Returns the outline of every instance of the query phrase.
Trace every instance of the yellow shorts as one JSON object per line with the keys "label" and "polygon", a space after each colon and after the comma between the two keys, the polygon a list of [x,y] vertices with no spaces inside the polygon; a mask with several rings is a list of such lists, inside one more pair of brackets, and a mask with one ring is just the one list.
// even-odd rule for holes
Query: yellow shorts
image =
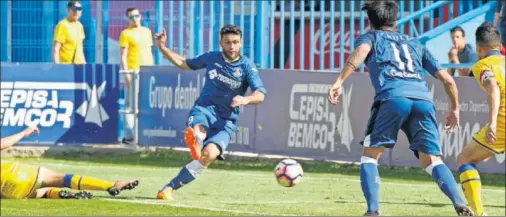
{"label": "yellow shorts", "polygon": [[16,162],[1,162],[1,197],[9,199],[20,199],[33,198],[36,194],[37,189],[41,188],[42,182],[42,178],[40,172],[40,167],[36,166],[28,165],[21,164]]}
{"label": "yellow shorts", "polygon": [[487,143],[485,137],[486,139],[486,132],[488,128],[488,125],[487,125],[480,129],[480,131],[476,133],[473,137],[473,140],[479,145],[495,154],[500,154],[505,152],[506,145],[505,126],[506,125],[504,119],[505,117],[500,116],[497,124],[496,133],[496,140],[494,143],[490,144]]}

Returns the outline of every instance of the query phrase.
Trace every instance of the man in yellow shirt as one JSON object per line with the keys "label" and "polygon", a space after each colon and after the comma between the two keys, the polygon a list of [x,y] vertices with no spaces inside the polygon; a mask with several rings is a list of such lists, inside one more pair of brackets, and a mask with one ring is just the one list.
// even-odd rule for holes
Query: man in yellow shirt
{"label": "man in yellow shirt", "polygon": [[[130,26],[121,32],[119,41],[120,49],[120,64],[122,70],[133,71],[139,70],[140,66],[149,66],[154,64],[152,49],[153,43],[151,29],[141,26],[141,15],[139,10],[134,7],[126,9],[126,15],[130,21]],[[123,143],[130,143],[133,139],[134,120],[135,116],[132,114],[126,114],[124,118],[124,134]],[[126,87],[125,106],[128,106],[130,102],[129,98],[133,94],[138,92],[134,88],[130,88],[130,76],[125,76]],[[135,98],[138,94],[134,94]]]}
{"label": "man in yellow shirt", "polygon": [[476,43],[478,55],[480,59],[472,68],[473,75],[481,88],[486,94],[489,106],[489,116],[487,125],[483,127],[480,131],[473,136],[473,141],[464,148],[457,158],[457,163],[459,167],[460,178],[463,190],[467,200],[473,212],[480,216],[485,215],[483,204],[481,200],[481,183],[479,174],[476,167],[477,164],[497,154],[504,153],[506,146],[506,110],[505,57],[501,55],[499,50],[501,45],[500,33],[497,28],[490,23],[483,23],[476,31]]}
{"label": "man in yellow shirt", "polygon": [[[37,198],[60,199],[91,199],[91,194],[82,190],[94,190],[105,191],[114,196],[118,195],[123,190],[135,188],[138,184],[138,180],[127,180],[115,182],[115,183],[91,177],[60,173],[46,168],[33,165],[23,164],[13,161],[2,159],[0,166],[0,197],[3,199],[18,199]],[[0,150],[5,150],[11,147],[22,139],[27,137],[34,133],[39,133],[38,127],[29,127],[26,129],[13,135],[0,139]],[[64,187],[74,189],[79,191],[75,192],[62,189]]]}
{"label": "man in yellow shirt", "polygon": [[86,63],[84,54],[83,45],[83,40],[85,39],[85,35],[83,25],[78,21],[82,14],[82,6],[79,1],[69,1],[67,5],[67,10],[68,16],[59,22],[56,26],[54,32],[54,40],[52,52],[53,62],[57,64],[82,64]]}

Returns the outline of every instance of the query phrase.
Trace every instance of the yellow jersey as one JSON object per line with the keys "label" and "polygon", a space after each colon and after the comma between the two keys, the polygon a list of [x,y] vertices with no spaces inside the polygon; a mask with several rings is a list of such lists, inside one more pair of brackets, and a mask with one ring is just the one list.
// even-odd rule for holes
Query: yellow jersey
{"label": "yellow jersey", "polygon": [[484,82],[489,78],[494,77],[500,90],[500,103],[499,112],[497,120],[496,137],[497,137],[496,141],[492,144],[487,144],[485,137],[488,126],[483,127],[478,133],[473,136],[473,140],[480,145],[496,154],[501,153],[505,151],[506,142],[505,138],[506,132],[506,101],[505,97],[506,93],[506,88],[505,61],[505,57],[501,55],[492,55],[480,60],[472,67],[472,71],[475,78],[481,88],[485,91]]}
{"label": "yellow jersey", "polygon": [[78,21],[74,22],[70,22],[66,17],[58,23],[55,28],[54,33],[54,41],[61,43],[61,48],[59,52],[60,63],[65,64],[84,64],[85,60],[83,47],[83,43],[85,36],[83,25]]}
{"label": "yellow jersey", "polygon": [[1,198],[14,199],[22,199],[31,198],[35,196],[36,190],[40,188],[42,184],[42,178],[39,173],[39,167],[35,166],[22,164],[5,160],[2,160],[1,164],[0,179],[0,194]]}
{"label": "yellow jersey", "polygon": [[130,27],[123,30],[120,35],[119,42],[120,48],[127,48],[127,64],[128,70],[135,70],[140,68],[140,66],[147,66],[154,65],[154,61],[152,53],[152,49],[153,43],[152,34],[150,29],[145,27],[141,27],[135,28]]}

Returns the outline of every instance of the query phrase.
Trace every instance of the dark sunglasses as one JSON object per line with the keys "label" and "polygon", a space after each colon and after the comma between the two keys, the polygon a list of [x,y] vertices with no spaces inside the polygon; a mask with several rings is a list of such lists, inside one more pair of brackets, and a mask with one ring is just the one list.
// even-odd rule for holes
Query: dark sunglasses
{"label": "dark sunglasses", "polygon": [[135,14],[137,15],[133,15],[129,16],[129,19],[133,20],[133,19],[141,17],[140,16],[140,14]]}
{"label": "dark sunglasses", "polygon": [[76,12],[77,11],[82,11],[82,9],[84,8],[80,7],[73,6],[72,9],[72,11]]}

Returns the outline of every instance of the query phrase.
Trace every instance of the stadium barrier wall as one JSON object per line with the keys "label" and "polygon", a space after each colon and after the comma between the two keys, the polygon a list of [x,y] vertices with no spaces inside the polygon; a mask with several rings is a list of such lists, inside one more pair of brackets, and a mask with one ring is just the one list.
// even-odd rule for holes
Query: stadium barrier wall
{"label": "stadium barrier wall", "polygon": [[[287,70],[267,70],[259,70],[268,92],[264,104],[241,107],[238,131],[233,135],[229,150],[265,154],[273,154],[329,160],[358,161],[362,148],[358,143],[363,137],[373,96],[373,90],[367,75],[358,73],[353,75],[345,85],[341,101],[338,105],[330,105],[326,98],[327,91],[337,73],[298,71],[290,71],[290,76],[286,76]],[[118,65],[88,65],[20,64],[2,63],[0,106],[1,135],[8,135],[19,131],[28,125],[39,124],[42,133],[23,140],[22,143],[67,145],[88,143],[109,144],[118,142],[119,102],[121,89]],[[189,112],[205,83],[205,71],[183,72],[176,68],[167,66],[142,67],[140,74],[139,89],[138,140],[140,144],[150,146],[184,146],[182,140]],[[465,144],[469,143],[473,134],[487,123],[488,105],[485,96],[473,79],[456,77],[461,103],[461,127],[454,133],[447,135],[443,133],[444,115],[448,106],[448,100],[441,84],[434,79],[428,78],[428,84],[433,95],[436,108],[443,158],[452,169],[456,169],[456,157]],[[399,138],[396,149],[387,151],[380,161],[382,165],[418,167],[418,162],[408,147],[408,143],[403,133],[399,133]],[[488,173],[504,173],[505,154],[495,156],[479,166],[482,171]]]}
{"label": "stadium barrier wall", "polygon": [[37,124],[41,130],[41,134],[22,139],[22,143],[41,145],[62,143],[66,145],[72,144],[95,143],[109,144],[118,142],[118,102],[120,89],[118,84],[118,65],[100,64],[94,65],[90,64],[84,65],[60,65],[41,63],[26,64],[2,63],[1,68],[1,93],[0,97],[1,107],[0,113],[1,135],[9,135],[19,132],[27,126]]}
{"label": "stadium barrier wall", "polygon": [[[268,92],[264,104],[242,107],[238,123],[239,129],[232,137],[229,151],[238,151],[312,158],[326,160],[359,161],[362,148],[359,142],[363,139],[373,97],[373,90],[368,76],[364,74],[355,74],[346,82],[340,104],[334,106],[328,103],[326,96],[332,82],[336,77],[336,73],[297,71],[290,71],[290,76],[286,76],[287,70],[268,70],[259,70]],[[172,67],[155,66],[142,68],[140,74],[138,144],[150,146],[183,146],[183,132],[186,126],[189,111],[197,98],[205,81],[204,71],[184,72]],[[456,169],[456,156],[471,139],[472,135],[487,123],[488,105],[485,95],[473,79],[463,78],[455,78],[460,89],[461,115],[461,127],[455,132],[449,135],[444,134],[444,116],[449,104],[443,87],[436,79],[428,78],[428,85],[433,95],[436,107],[442,154],[445,163],[454,170]],[[387,151],[379,162],[384,165],[418,167],[418,161],[408,147],[407,139],[403,133],[399,133],[396,149]],[[479,166],[481,171],[488,173],[505,173],[504,163],[505,154],[495,156]]]}

